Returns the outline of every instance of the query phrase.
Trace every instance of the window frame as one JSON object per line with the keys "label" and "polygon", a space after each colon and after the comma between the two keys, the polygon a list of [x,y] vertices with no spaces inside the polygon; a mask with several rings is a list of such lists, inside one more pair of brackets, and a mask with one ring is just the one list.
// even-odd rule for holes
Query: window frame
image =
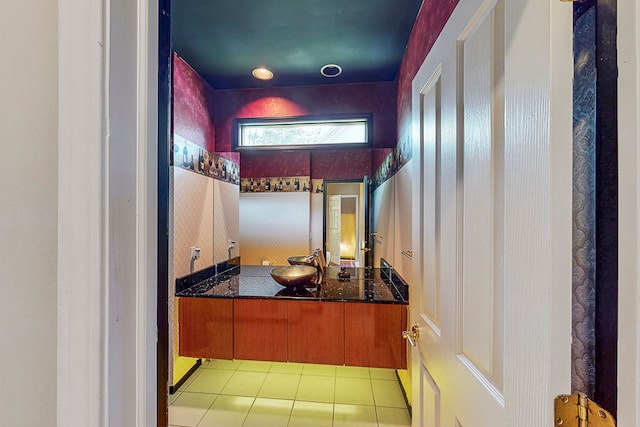
{"label": "window frame", "polygon": [[[355,114],[349,113],[347,114],[331,114],[276,117],[244,118],[235,118],[233,121],[233,150],[238,151],[305,150],[332,149],[367,149],[372,147],[373,139],[373,113],[361,113]],[[268,125],[279,124],[297,124],[341,122],[350,120],[357,121],[364,121],[366,126],[365,131],[365,141],[356,143],[305,144],[291,145],[284,144],[280,145],[245,146],[241,145],[241,131],[243,126],[254,126],[262,124]]]}

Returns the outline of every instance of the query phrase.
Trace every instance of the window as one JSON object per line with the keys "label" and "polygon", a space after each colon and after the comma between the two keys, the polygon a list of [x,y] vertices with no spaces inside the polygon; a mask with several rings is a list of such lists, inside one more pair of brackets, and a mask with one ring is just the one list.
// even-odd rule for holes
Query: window
{"label": "window", "polygon": [[302,149],[350,147],[370,147],[371,135],[372,114],[353,116],[338,115],[326,116],[308,116],[279,118],[235,119],[234,123],[235,149]]}

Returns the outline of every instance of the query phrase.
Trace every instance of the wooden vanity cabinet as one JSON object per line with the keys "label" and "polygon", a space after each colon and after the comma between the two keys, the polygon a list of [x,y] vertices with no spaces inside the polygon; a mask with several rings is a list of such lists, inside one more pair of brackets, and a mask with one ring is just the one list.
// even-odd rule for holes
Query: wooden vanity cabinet
{"label": "wooden vanity cabinet", "polygon": [[345,303],[345,365],[354,366],[406,369],[406,345],[401,335],[406,326],[407,320],[407,306],[395,304],[381,304]]}
{"label": "wooden vanity cabinet", "polygon": [[233,359],[233,304],[234,300],[226,298],[203,298],[179,297],[178,301],[179,319],[179,354],[183,356],[203,358]]}
{"label": "wooden vanity cabinet", "polygon": [[287,361],[287,301],[281,300],[257,299],[234,299],[234,359],[240,359],[274,361]]}
{"label": "wooden vanity cabinet", "polygon": [[179,315],[179,355],[201,358],[261,360],[388,368],[406,368],[406,345],[401,336],[407,321],[407,305],[389,304],[263,299],[201,298],[179,297],[178,301]]}
{"label": "wooden vanity cabinet", "polygon": [[344,365],[344,346],[345,342],[344,325],[344,302],[292,301],[288,301],[288,358],[290,362],[316,363],[340,365]]}

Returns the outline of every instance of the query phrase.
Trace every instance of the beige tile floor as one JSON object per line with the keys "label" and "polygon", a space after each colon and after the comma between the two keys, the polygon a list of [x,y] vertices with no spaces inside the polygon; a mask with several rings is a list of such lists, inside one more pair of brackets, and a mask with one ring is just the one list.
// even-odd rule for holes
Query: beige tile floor
{"label": "beige tile floor", "polygon": [[185,383],[178,392],[170,396],[169,423],[172,427],[388,427],[411,426],[411,420],[394,370],[307,364],[246,361],[210,360],[205,362]]}

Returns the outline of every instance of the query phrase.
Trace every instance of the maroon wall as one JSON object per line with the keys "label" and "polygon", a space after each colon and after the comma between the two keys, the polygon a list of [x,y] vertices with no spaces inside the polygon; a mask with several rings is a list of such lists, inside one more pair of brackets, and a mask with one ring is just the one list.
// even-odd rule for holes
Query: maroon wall
{"label": "maroon wall", "polygon": [[315,179],[361,179],[364,175],[371,176],[372,153],[379,150],[359,149],[361,150],[319,150],[315,151],[307,150],[277,151],[254,152],[248,151],[241,153],[241,178],[255,178],[289,176],[309,176]]}
{"label": "maroon wall", "polygon": [[320,150],[312,153],[311,162],[311,177],[314,179],[361,179],[364,175],[371,176],[371,150],[364,150]]}
{"label": "maroon wall", "polygon": [[406,139],[410,139],[411,125],[411,89],[412,81],[450,16],[459,0],[424,0],[412,30],[406,50],[402,60],[397,79],[398,83],[397,100],[397,139],[398,143]]}
{"label": "maroon wall", "polygon": [[242,178],[285,177],[306,176],[311,176],[311,159],[310,152],[306,150],[296,150],[294,151],[242,152],[241,154],[241,166],[240,170]]}
{"label": "maroon wall", "polygon": [[278,117],[317,114],[348,113],[373,113],[373,150],[348,150],[254,153],[242,155],[241,177],[294,176],[310,176],[314,178],[337,179],[355,178],[372,174],[384,160],[389,150],[398,144],[410,139],[411,127],[411,82],[457,4],[458,0],[424,0],[413,29],[395,82],[384,82],[355,84],[213,91],[203,79],[181,59],[174,54],[174,132],[192,142],[237,161],[237,154],[232,152],[233,118]]}
{"label": "maroon wall", "polygon": [[191,142],[213,152],[215,147],[215,128],[212,116],[214,101],[214,91],[186,62],[174,53],[173,60],[173,132]]}
{"label": "maroon wall", "polygon": [[339,85],[305,86],[278,88],[229,90],[216,91],[216,106],[214,117],[217,132],[216,151],[232,151],[233,118],[278,117],[317,114],[350,113],[373,113],[373,144],[375,148],[394,147],[396,142],[396,82],[380,82],[359,84]]}
{"label": "maroon wall", "polygon": [[371,168],[373,174],[385,160],[388,156],[394,149],[388,148],[380,149],[372,150],[372,155]]}
{"label": "maroon wall", "polygon": [[[394,147],[396,140],[396,82],[373,83],[257,89],[227,90],[216,91],[216,106],[214,117],[217,132],[216,152],[232,151],[233,127],[233,118],[280,117],[319,114],[348,113],[373,113],[373,147]],[[371,175],[371,150],[367,149],[356,150],[252,152],[244,152],[241,156],[241,177],[308,176],[315,178],[336,179],[361,178],[365,175]]]}

